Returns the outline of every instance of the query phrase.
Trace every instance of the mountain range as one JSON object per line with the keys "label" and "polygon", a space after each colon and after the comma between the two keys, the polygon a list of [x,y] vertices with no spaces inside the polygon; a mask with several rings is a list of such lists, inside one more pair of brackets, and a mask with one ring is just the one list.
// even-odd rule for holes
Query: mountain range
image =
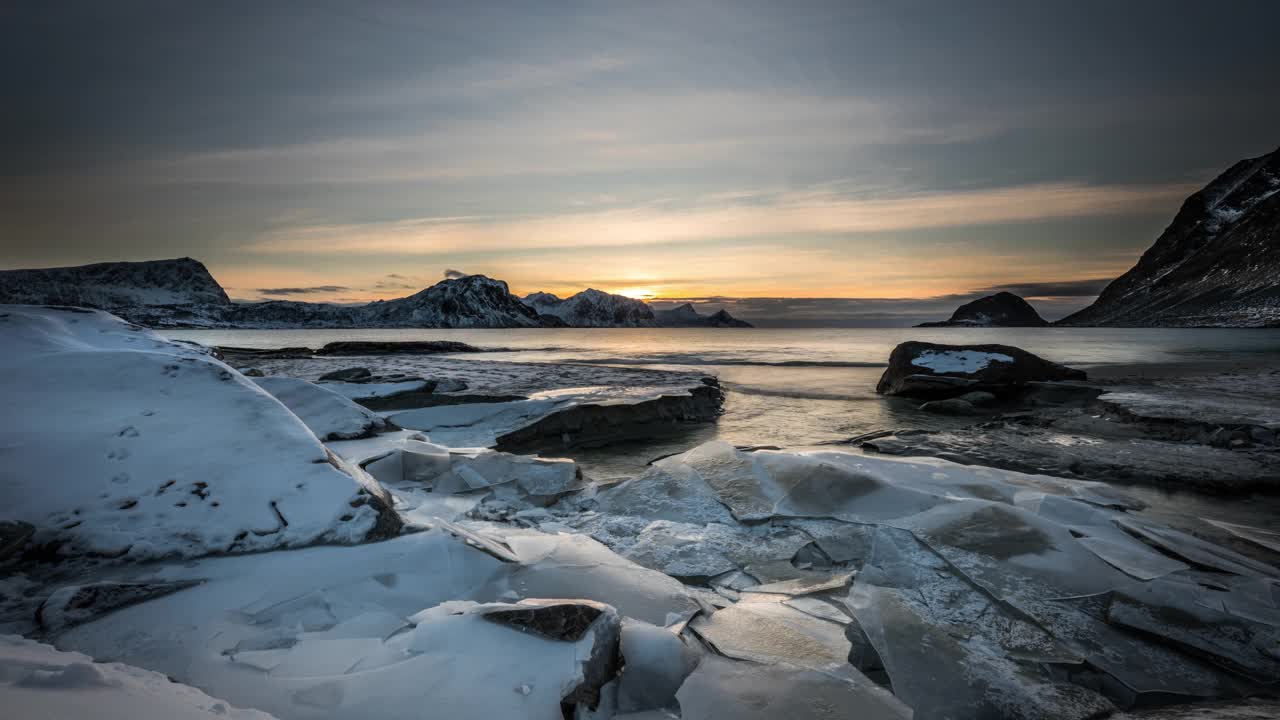
{"label": "mountain range", "polygon": [[564,300],[548,293],[535,293],[522,300],[510,292],[507,283],[478,274],[447,279],[407,297],[356,305],[286,301],[234,303],[201,262],[188,257],[170,260],[104,263],[77,267],[0,271],[0,303],[70,305],[103,309],[135,323],[151,327],[260,328],[368,328],[391,327],[441,328],[633,327],[663,327],[670,316],[672,326],[736,327],[751,326],[722,312],[702,317],[691,307],[673,316],[655,312],[642,301],[589,288]]}
{"label": "mountain range", "polygon": [[[356,305],[278,301],[234,303],[201,262],[188,257],[171,260],[103,263],[74,267],[0,271],[0,303],[74,305],[107,310],[136,323],[154,327],[326,328],[347,327],[493,328],[580,327],[751,327],[722,310],[709,316],[699,314],[690,303],[658,312],[642,301],[589,288],[565,299],[542,291],[520,298],[512,294],[505,282],[478,275],[447,279],[407,297]],[[1280,149],[1268,154],[1238,162],[1185,201],[1173,221],[1131,269],[1109,284],[1092,305],[1055,323],[1063,326],[1242,327],[1280,327]],[[960,306],[949,320],[925,326],[1041,326],[1047,323],[1020,297],[1004,291]]]}

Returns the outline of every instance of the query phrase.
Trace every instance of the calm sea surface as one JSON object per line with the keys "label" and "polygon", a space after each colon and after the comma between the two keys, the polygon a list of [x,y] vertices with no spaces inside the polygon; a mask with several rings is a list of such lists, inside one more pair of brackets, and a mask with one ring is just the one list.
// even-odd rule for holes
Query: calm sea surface
{"label": "calm sea surface", "polygon": [[805,446],[887,428],[935,428],[967,421],[919,413],[911,401],[881,398],[872,390],[895,344],[911,339],[952,343],[1002,343],[1018,346],[1054,361],[1085,368],[1109,365],[1184,363],[1204,361],[1280,359],[1280,330],[1196,329],[968,329],[859,328],[853,329],[580,329],[472,330],[387,329],[353,330],[166,330],[165,335],[215,345],[269,348],[292,346],[316,347],[338,340],[457,340],[485,348],[507,348],[504,352],[456,355],[457,359],[624,365],[701,371],[718,376],[728,391],[724,415],[716,425],[693,428],[687,434],[631,447],[582,452],[578,458],[598,476],[629,474],[650,458],[717,438],[741,445]]}

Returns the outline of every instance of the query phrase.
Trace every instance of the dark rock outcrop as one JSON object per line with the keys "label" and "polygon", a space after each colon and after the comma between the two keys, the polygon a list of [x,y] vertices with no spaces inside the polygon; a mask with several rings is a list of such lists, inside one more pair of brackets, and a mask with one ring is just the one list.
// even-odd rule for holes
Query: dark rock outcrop
{"label": "dark rock outcrop", "polygon": [[203,264],[189,257],[179,259],[136,262],[110,262],[71,267],[0,271],[0,303],[69,305],[108,310],[146,306],[170,307],[192,305],[228,306],[231,301]]}
{"label": "dark rock outcrop", "polygon": [[481,348],[457,341],[436,341],[344,341],[328,343],[313,353],[318,356],[343,356],[401,354],[429,354],[475,352],[484,352]]}
{"label": "dark rock outcrop", "polygon": [[664,395],[644,402],[576,405],[553,413],[532,424],[506,434],[497,439],[495,448],[506,452],[523,452],[552,447],[593,447],[624,440],[644,438],[680,430],[689,424],[714,421],[720,415],[724,394],[717,381],[707,377],[701,386],[691,389],[687,395]]}
{"label": "dark rock outcrop", "polygon": [[992,344],[959,346],[910,341],[898,345],[891,353],[888,367],[877,384],[876,393],[931,399],[953,398],[975,391],[986,391],[1004,397],[1036,381],[1086,380],[1086,372],[1051,362],[1016,347]]}
{"label": "dark rock outcrop", "polygon": [[368,368],[362,367],[353,367],[333,371],[322,375],[317,379],[321,382],[328,381],[333,381],[357,383],[366,382],[372,377],[372,373]]}
{"label": "dark rock outcrop", "polygon": [[1186,200],[1169,226],[1131,269],[1107,286],[1092,305],[1062,320],[1057,324],[1075,326],[1234,326],[1247,327],[1280,326],[1280,149],[1267,155],[1239,162]]}
{"label": "dark rock outcrop", "polygon": [[28,523],[20,521],[0,521],[0,564],[4,563],[13,558],[19,557],[35,533],[35,527]]}
{"label": "dark rock outcrop", "polygon": [[916,327],[1042,327],[1049,325],[1028,302],[1019,296],[1008,292],[1001,292],[961,305],[947,321],[924,323]]}

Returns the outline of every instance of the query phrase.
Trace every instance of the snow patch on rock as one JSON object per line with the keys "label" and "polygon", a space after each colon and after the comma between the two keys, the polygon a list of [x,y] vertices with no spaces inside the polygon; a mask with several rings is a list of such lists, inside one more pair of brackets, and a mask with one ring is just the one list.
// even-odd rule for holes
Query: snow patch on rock
{"label": "snow patch on rock", "polygon": [[1012,356],[996,353],[963,350],[938,352],[926,351],[912,359],[911,363],[917,366],[927,368],[937,373],[974,373],[987,367],[993,362],[1013,363]]}

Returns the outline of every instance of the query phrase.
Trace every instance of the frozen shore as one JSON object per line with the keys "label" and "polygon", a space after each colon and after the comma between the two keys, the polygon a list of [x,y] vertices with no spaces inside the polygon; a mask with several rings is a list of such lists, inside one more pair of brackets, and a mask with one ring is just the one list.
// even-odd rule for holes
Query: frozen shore
{"label": "frozen shore", "polygon": [[[283,718],[581,718],[1091,718],[1167,705],[1214,701],[1216,717],[1247,717],[1280,689],[1280,536],[1267,527],[1154,516],[1125,488],[1066,472],[1023,472],[989,463],[832,450],[745,450],[715,441],[657,461],[632,477],[601,482],[567,459],[503,452],[589,443],[714,419],[720,390],[697,374],[404,355],[263,358],[236,366],[97,312],[0,306],[0,332],[11,350],[3,360],[2,505],[0,630],[33,637],[0,641],[0,702],[88,710],[97,698],[169,708]],[[1092,424],[1137,425],[1132,419],[1095,417],[1093,401],[1038,409],[992,427],[954,433],[1096,435]],[[1251,457],[1273,451],[1260,433],[1248,449],[1160,437],[1200,457]],[[1179,386],[1106,379],[1105,391],[1170,396]],[[1232,381],[1266,410],[1266,377]],[[398,395],[421,408],[369,409]],[[1268,428],[1264,412],[1225,419]],[[1121,397],[1127,412],[1140,416],[1152,406]],[[1165,402],[1151,420],[1178,418]]]}

